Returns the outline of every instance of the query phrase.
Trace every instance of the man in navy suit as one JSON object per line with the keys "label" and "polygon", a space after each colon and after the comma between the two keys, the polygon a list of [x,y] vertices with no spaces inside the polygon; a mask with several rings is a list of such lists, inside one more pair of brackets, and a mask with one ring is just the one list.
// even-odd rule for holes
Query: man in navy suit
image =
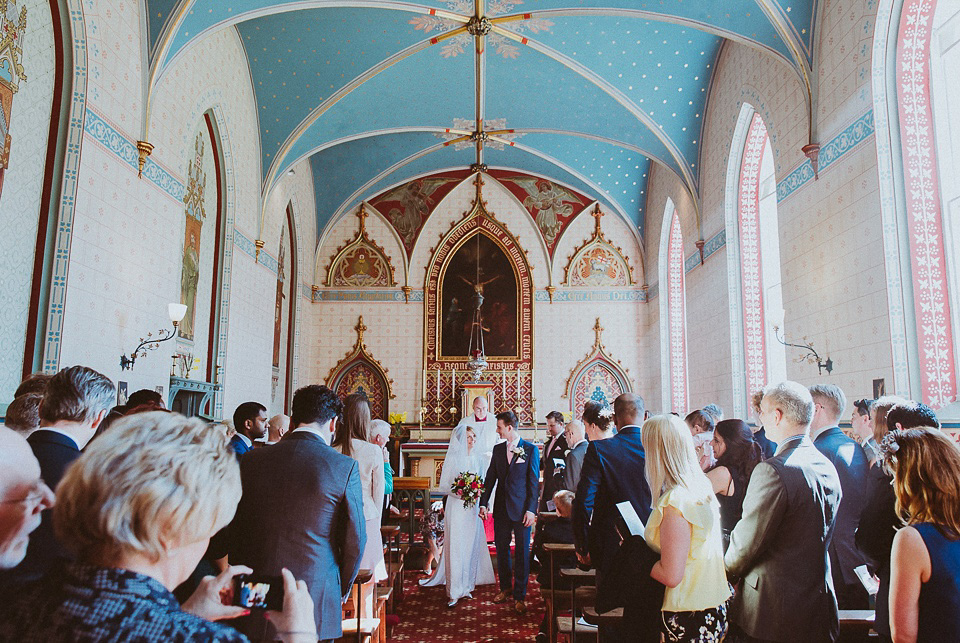
{"label": "man in navy suit", "polygon": [[834,385],[815,385],[808,388],[814,402],[814,414],[810,429],[810,435],[814,445],[835,467],[839,476],[842,490],[842,498],[836,517],[836,522],[829,550],[831,569],[839,610],[869,609],[869,597],[853,569],[866,562],[856,545],[855,536],[865,502],[869,463],[860,443],[842,432],[838,424],[846,406],[846,399],[842,390]]}
{"label": "man in navy suit", "polygon": [[[598,607],[604,611],[619,606],[625,606],[623,630],[603,632],[606,640],[659,640],[659,623],[663,588],[649,577],[649,570],[656,558],[641,540],[631,544],[631,551],[620,557],[620,535],[617,528],[619,514],[616,504],[628,501],[645,524],[651,512],[651,493],[645,477],[645,459],[640,426],[645,412],[643,399],[636,393],[625,393],[615,398],[613,412],[618,431],[612,438],[590,442],[585,454],[573,507],[573,527],[577,556],[581,563],[597,569]],[[641,570],[625,579],[621,573],[628,567]]]}
{"label": "man in navy suit", "polygon": [[233,420],[236,433],[231,439],[230,444],[238,458],[252,449],[254,440],[259,440],[265,435],[267,423],[266,407],[259,403],[250,401],[240,404],[234,412]]}
{"label": "man in navy suit", "polygon": [[[70,464],[80,457],[81,451],[92,438],[113,404],[116,393],[113,383],[107,377],[92,369],[80,365],[63,369],[50,379],[39,410],[40,428],[30,434],[27,440],[40,466],[40,478],[54,490]],[[2,585],[17,584],[38,578],[43,575],[58,561],[68,556],[67,552],[55,538],[50,508],[42,512],[40,527],[31,536],[25,559],[22,563],[4,575]]]}
{"label": "man in navy suit", "polygon": [[[497,433],[505,442],[495,445],[487,473],[479,511],[482,520],[486,519],[490,497],[495,485],[498,487],[494,505],[494,527],[500,591],[494,599],[495,604],[505,602],[511,598],[511,577],[513,581],[512,592],[516,611],[521,614],[526,612],[525,597],[529,574],[531,528],[535,523],[539,489],[539,449],[534,445],[519,437],[517,415],[509,410],[497,414]],[[515,543],[514,562],[511,570],[510,546],[511,534]]]}

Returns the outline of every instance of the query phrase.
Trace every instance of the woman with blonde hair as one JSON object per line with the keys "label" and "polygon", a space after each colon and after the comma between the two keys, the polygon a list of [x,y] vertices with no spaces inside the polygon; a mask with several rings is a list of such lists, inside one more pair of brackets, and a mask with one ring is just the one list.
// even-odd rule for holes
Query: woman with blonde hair
{"label": "woman with blonde hair", "polygon": [[682,419],[672,415],[658,415],[647,420],[642,426],[642,440],[646,458],[645,473],[654,499],[653,508],[644,535],[647,544],[662,556],[650,572],[651,577],[666,586],[662,611],[662,631],[667,642],[720,641],[726,634],[728,626],[727,612],[732,593],[726,579],[723,555],[719,506],[710,481],[700,468],[691,433]]}
{"label": "woman with blonde hair", "polygon": [[380,528],[381,524],[385,485],[384,460],[381,448],[370,442],[371,413],[368,398],[363,392],[357,392],[347,396],[344,401],[343,420],[333,437],[331,446],[342,454],[350,457],[358,462],[363,492],[363,507],[367,539],[360,565],[362,569],[371,569],[374,577],[362,587],[362,599],[365,617],[372,617],[374,588],[376,583],[387,578]]}
{"label": "woman with blonde hair", "polygon": [[[52,643],[95,640],[159,642],[164,641],[248,641],[245,636],[233,628],[210,621],[245,615],[250,610],[227,605],[233,592],[233,576],[254,571],[244,566],[231,566],[217,577],[207,576],[181,608],[171,591],[188,577],[208,547],[210,537],[232,519],[241,495],[239,466],[224,434],[200,421],[169,412],[149,412],[122,418],[90,445],[66,473],[58,486],[53,521],[58,540],[73,552],[75,560],[40,580],[23,586],[0,605],[0,641],[42,641]],[[287,643],[317,641],[313,603],[305,584],[283,569],[285,597],[282,612],[269,613],[281,639]]]}
{"label": "woman with blonde hair", "polygon": [[893,540],[889,597],[891,637],[896,643],[920,641],[960,641],[960,448],[939,430],[929,427],[911,429],[890,431],[881,444],[881,455],[885,467],[893,473],[897,511],[906,526],[899,530]]}

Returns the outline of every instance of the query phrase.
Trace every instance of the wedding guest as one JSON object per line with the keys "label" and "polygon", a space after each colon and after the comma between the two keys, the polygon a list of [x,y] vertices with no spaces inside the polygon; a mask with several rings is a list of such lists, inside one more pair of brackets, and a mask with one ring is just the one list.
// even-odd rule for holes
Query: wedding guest
{"label": "wedding guest", "polygon": [[[897,514],[892,475],[882,466],[874,466],[869,470],[865,491],[866,499],[855,537],[855,542],[870,564],[870,568],[879,580],[879,589],[876,596],[874,628],[877,632],[881,641],[891,641],[889,613],[890,562],[893,539],[902,522]],[[888,431],[886,419],[889,410],[898,404],[908,402],[903,398],[892,396],[882,396],[871,405],[871,424],[875,440],[880,444]],[[912,426],[923,426],[923,422]]]}
{"label": "wedding guest", "polygon": [[267,423],[267,434],[262,439],[255,442],[261,442],[261,445],[268,445],[277,443],[289,430],[290,424],[290,416],[283,414],[278,414],[271,417]]}
{"label": "wedding guest", "polygon": [[240,404],[233,413],[233,426],[235,433],[230,439],[230,444],[238,458],[253,449],[253,442],[265,436],[267,422],[266,407],[259,403],[251,401]]}
{"label": "wedding guest", "polygon": [[685,416],[685,421],[692,435],[701,470],[705,471],[713,466],[715,459],[711,444],[715,425],[715,421],[712,415],[702,410],[696,410]]}
{"label": "wedding guest", "polygon": [[431,504],[424,515],[419,519],[418,530],[427,546],[427,551],[424,557],[423,574],[433,575],[433,562],[439,560],[444,541],[445,528],[444,523],[444,509],[442,500],[437,500]]}
{"label": "wedding guest", "polygon": [[[40,466],[42,480],[54,490],[71,464],[79,458],[82,450],[91,440],[115,398],[114,384],[100,373],[84,366],[66,367],[47,380],[47,387],[39,411],[41,427],[26,438]],[[50,569],[70,556],[65,543],[60,542],[54,533],[51,510],[42,512],[41,524],[31,537],[26,556],[16,568],[5,574],[0,586],[6,586],[40,578]]]}
{"label": "wedding guest", "polygon": [[551,499],[559,488],[556,484],[554,474],[556,469],[565,467],[564,460],[569,448],[565,436],[565,425],[563,415],[558,411],[551,411],[546,417],[548,438],[544,446],[543,457],[541,461],[542,478],[543,482],[540,500],[538,504],[538,512],[555,510]]}
{"label": "wedding guest", "polygon": [[894,642],[933,641],[960,641],[960,448],[936,428],[924,427],[890,432],[881,444],[881,455],[885,466],[893,472],[897,511],[907,524],[897,532],[893,542],[889,599],[891,633]]}
{"label": "wedding guest", "polygon": [[732,593],[728,584],[724,567],[719,506],[710,481],[700,468],[691,433],[686,425],[674,416],[662,415],[647,420],[642,427],[642,438],[646,456],[645,473],[650,488],[658,491],[644,534],[647,544],[661,556],[651,569],[650,577],[666,586],[662,608],[662,632],[667,642],[723,640],[728,628],[728,606]]}
{"label": "wedding guest", "polygon": [[53,375],[46,373],[39,372],[31,374],[24,378],[14,393],[14,399],[28,393],[36,393],[41,395],[45,394],[50,381]]}
{"label": "wedding guest", "polygon": [[387,578],[386,568],[383,553],[382,535],[380,531],[385,482],[382,450],[369,441],[371,414],[368,398],[363,392],[357,392],[347,396],[344,401],[343,425],[335,432],[331,445],[337,451],[357,461],[363,490],[363,512],[367,536],[366,545],[360,563],[361,569],[370,569],[373,573],[371,580],[362,586],[362,599],[365,617],[373,617],[373,595],[376,584]]}
{"label": "wedding guest", "polygon": [[130,394],[124,404],[113,407],[105,419],[101,423],[95,436],[98,436],[117,420],[131,414],[130,411],[138,407],[146,407],[141,412],[148,407],[152,410],[164,410],[165,406],[161,394],[155,390],[149,389],[140,389]]}
{"label": "wedding guest", "polygon": [[0,571],[15,567],[25,556],[30,535],[40,524],[42,510],[53,506],[54,498],[53,493],[42,480],[40,466],[24,437],[9,428],[0,427]]}
{"label": "wedding guest", "polygon": [[711,403],[712,404],[705,405],[701,410],[712,417],[714,425],[721,421],[725,419],[723,409],[719,405]]}
{"label": "wedding guest", "polygon": [[870,421],[871,411],[871,407],[874,402],[872,399],[858,399],[853,402],[853,408],[851,418],[851,426],[853,431],[861,445],[871,467],[875,465],[877,460],[878,446],[873,436],[873,429]]}
{"label": "wedding guest", "polygon": [[[175,641],[248,641],[233,628],[211,622],[240,615],[248,610],[222,603],[222,597],[231,595],[234,575],[253,571],[248,567],[232,567],[217,577],[207,577],[196,592],[181,608],[170,591],[188,575],[205,551],[211,535],[232,518],[241,493],[238,465],[223,436],[208,429],[205,423],[170,413],[142,413],[119,421],[74,463],[61,481],[54,519],[57,535],[74,553],[76,561],[50,572],[41,580],[19,587],[16,595],[0,602],[0,640],[59,642],[106,640],[156,642]],[[305,587],[285,572],[286,597],[283,612],[270,613],[286,643],[317,641],[311,599]]]}
{"label": "wedding guest", "polygon": [[762,455],[759,445],[755,442],[749,426],[740,419],[721,420],[716,426],[712,443],[713,451],[717,458],[715,466],[706,473],[719,502],[724,548],[726,550],[732,530],[741,519],[743,502],[751,475],[756,465],[761,461]]}
{"label": "wedding guest", "polygon": [[[574,502],[573,525],[577,556],[582,565],[597,569],[597,607],[601,612],[621,606],[625,607],[623,624],[612,628],[614,632],[607,634],[627,640],[659,641],[660,603],[649,600],[651,595],[657,596],[656,584],[649,576],[649,567],[655,554],[644,544],[631,559],[640,562],[625,577],[617,573],[628,568],[617,564],[620,547],[620,537],[617,530],[618,503],[630,502],[642,521],[646,521],[651,511],[651,492],[644,476],[644,453],[639,422],[644,415],[644,400],[635,393],[626,393],[616,397],[613,410],[619,432],[609,439],[592,440],[587,449]],[[583,420],[588,432],[595,431],[605,419],[605,408],[589,401],[584,408]]]}
{"label": "wedding guest", "polygon": [[376,419],[371,421],[370,430],[370,442],[381,449],[383,459],[384,481],[384,510],[388,509],[390,499],[393,493],[393,471],[390,462],[390,455],[387,445],[390,439],[391,425],[387,422],[381,419]]}
{"label": "wedding guest", "polygon": [[[335,393],[325,386],[309,385],[296,390],[291,405],[291,432],[277,444],[248,452],[240,461],[243,494],[232,522],[217,538],[228,553],[231,563],[248,565],[263,574],[277,575],[284,566],[304,580],[315,602],[315,616],[320,640],[336,639],[342,636],[342,605],[352,588],[366,544],[363,491],[357,462],[337,452],[329,446],[337,419],[343,407]],[[253,638],[273,640],[273,626],[257,612],[236,621],[236,627]]]}
{"label": "wedding guest", "polygon": [[39,428],[40,424],[39,409],[43,399],[43,395],[38,393],[25,393],[13,399],[6,409],[4,420],[4,425],[26,437]]}
{"label": "wedding guest", "polygon": [[742,518],[732,532],[725,560],[728,574],[743,579],[741,590],[735,596],[730,614],[737,640],[826,642],[836,640],[839,629],[837,606],[831,575],[828,550],[841,497],[840,481],[834,466],[813,444],[809,437],[809,428],[814,412],[814,402],[808,390],[796,382],[787,381],[765,388],[760,409],[760,421],[779,446],[774,456],[757,465],[753,472],[744,501]]}
{"label": "wedding guest", "polygon": [[838,425],[846,406],[846,399],[842,390],[834,385],[820,384],[808,387],[816,407],[810,429],[810,435],[815,447],[832,462],[838,473],[842,489],[842,499],[829,549],[833,579],[839,610],[865,609],[869,608],[869,598],[863,585],[854,570],[863,564],[864,560],[855,543],[855,534],[865,502],[865,490],[869,465],[862,448],[859,443],[842,432]]}
{"label": "wedding guest", "polygon": [[555,474],[557,478],[557,489],[575,491],[579,483],[583,462],[588,445],[585,433],[586,429],[583,423],[578,420],[573,420],[565,426],[565,438],[570,448],[564,460],[564,468]]}
{"label": "wedding guest", "polygon": [[610,407],[594,401],[586,401],[581,418],[584,424],[587,438],[591,442],[608,439],[614,437],[613,411]]}
{"label": "wedding guest", "polygon": [[764,460],[773,457],[777,447],[776,443],[771,440],[767,437],[765,429],[760,419],[760,406],[763,395],[763,389],[753,393],[751,397],[751,407],[756,421],[753,427],[753,434],[754,440],[759,446]]}

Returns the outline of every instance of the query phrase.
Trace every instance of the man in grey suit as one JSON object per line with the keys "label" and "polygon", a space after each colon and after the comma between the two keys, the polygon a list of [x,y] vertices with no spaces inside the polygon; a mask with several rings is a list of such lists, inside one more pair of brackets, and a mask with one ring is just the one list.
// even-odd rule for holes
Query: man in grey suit
{"label": "man in grey suit", "polygon": [[565,437],[569,448],[562,471],[555,472],[557,490],[569,490],[575,492],[579,483],[581,470],[588,445],[585,435],[585,426],[578,420],[573,420],[565,425]]}
{"label": "man in grey suit", "polygon": [[[276,444],[248,452],[240,461],[243,492],[236,514],[226,533],[230,563],[250,566],[256,574],[280,575],[281,568],[287,568],[298,578],[304,580],[315,603],[315,616],[320,640],[338,639],[341,635],[341,607],[358,572],[366,541],[361,481],[357,462],[328,446],[342,405],[335,393],[325,386],[309,385],[296,391],[292,405],[291,425],[295,428]],[[255,613],[237,622],[236,626],[253,640],[274,640],[273,629],[261,615]]]}
{"label": "man in grey suit", "polygon": [[814,403],[807,389],[798,383],[789,381],[766,387],[760,408],[760,419],[768,434],[778,445],[775,455],[757,465],[752,474],[743,503],[743,517],[733,530],[725,561],[728,573],[743,583],[734,600],[730,615],[734,626],[734,641],[821,642],[836,641],[839,632],[838,615],[828,551],[841,499],[840,481],[835,468],[813,445],[808,433],[814,410]]}
{"label": "man in grey suit", "polygon": [[833,463],[838,473],[842,489],[842,501],[838,510],[835,532],[829,550],[833,578],[839,609],[869,609],[869,600],[867,592],[853,570],[866,562],[856,545],[855,536],[864,506],[869,467],[869,462],[860,444],[842,432],[838,425],[846,406],[846,399],[842,389],[833,385],[816,385],[809,388],[815,407],[810,433],[816,448]]}

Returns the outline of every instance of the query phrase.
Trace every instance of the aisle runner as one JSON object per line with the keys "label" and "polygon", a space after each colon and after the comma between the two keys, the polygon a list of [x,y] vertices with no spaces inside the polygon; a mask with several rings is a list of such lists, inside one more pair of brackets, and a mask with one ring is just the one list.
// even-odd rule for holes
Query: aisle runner
{"label": "aisle runner", "polygon": [[515,612],[511,603],[493,604],[492,601],[498,591],[496,584],[478,587],[472,600],[463,600],[453,609],[447,609],[445,587],[422,588],[417,584],[413,574],[407,574],[404,590],[404,599],[397,609],[402,622],[394,629],[391,641],[407,643],[429,643],[440,642],[461,643],[534,641],[545,607],[532,574],[527,596],[527,613],[521,616]]}

